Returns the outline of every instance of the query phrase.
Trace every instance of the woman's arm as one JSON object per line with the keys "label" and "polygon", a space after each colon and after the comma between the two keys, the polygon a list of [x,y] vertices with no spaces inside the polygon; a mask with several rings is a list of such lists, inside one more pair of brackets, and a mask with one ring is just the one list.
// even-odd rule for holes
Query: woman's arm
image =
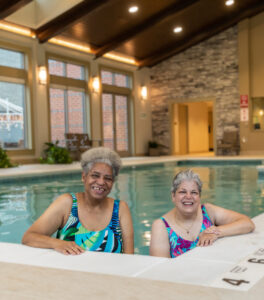
{"label": "woman's arm", "polygon": [[74,242],[64,241],[51,237],[52,234],[58,230],[58,228],[62,227],[64,223],[65,217],[69,215],[69,207],[71,207],[72,200],[70,194],[65,194],[58,197],[47,209],[30,227],[25,233],[22,239],[22,243],[29,246],[33,247],[44,248],[48,248],[53,249],[64,254],[79,254],[85,251]]}
{"label": "woman's arm", "polygon": [[120,218],[120,223],[122,234],[123,243],[123,247],[124,253],[129,254],[133,254],[134,252],[134,235],[133,224],[131,214],[128,206],[126,202],[122,201],[120,201],[120,206],[119,210]]}
{"label": "woman's arm", "polygon": [[241,214],[240,213],[207,203],[205,206],[209,215],[215,226],[212,226],[205,230],[200,236],[198,246],[206,246],[212,244],[214,240],[220,237],[249,233],[255,229],[255,226],[251,219],[245,215]]}
{"label": "woman's arm", "polygon": [[170,247],[169,243],[168,234],[164,224],[162,220],[158,219],[153,222],[151,235],[150,248],[150,255],[152,256],[165,257],[170,258]]}

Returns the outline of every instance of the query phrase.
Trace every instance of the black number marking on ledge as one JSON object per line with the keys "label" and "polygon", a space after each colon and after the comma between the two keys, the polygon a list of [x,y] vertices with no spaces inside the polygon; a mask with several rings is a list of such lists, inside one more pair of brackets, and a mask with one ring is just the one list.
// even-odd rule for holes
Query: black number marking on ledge
{"label": "black number marking on ledge", "polygon": [[264,255],[264,248],[261,248],[257,250],[254,254],[255,255],[261,256]]}
{"label": "black number marking on ledge", "polygon": [[264,259],[260,259],[252,258],[248,260],[248,262],[253,263],[264,264]]}
{"label": "black number marking on ledge", "polygon": [[245,283],[249,284],[250,283],[249,281],[241,280],[231,279],[227,278],[223,278],[222,280],[232,285],[237,286],[242,285],[240,284]]}

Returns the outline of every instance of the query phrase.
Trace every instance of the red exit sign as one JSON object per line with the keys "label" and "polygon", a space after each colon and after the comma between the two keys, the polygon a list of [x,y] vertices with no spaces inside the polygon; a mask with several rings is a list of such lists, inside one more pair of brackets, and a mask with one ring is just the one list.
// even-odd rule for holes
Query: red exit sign
{"label": "red exit sign", "polygon": [[240,108],[248,108],[248,104],[249,106],[248,101],[248,95],[240,95]]}

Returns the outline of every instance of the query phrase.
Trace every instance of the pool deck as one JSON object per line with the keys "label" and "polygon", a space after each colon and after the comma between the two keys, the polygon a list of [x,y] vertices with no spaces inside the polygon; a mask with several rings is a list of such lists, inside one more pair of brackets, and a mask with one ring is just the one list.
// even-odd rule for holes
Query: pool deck
{"label": "pool deck", "polygon": [[[203,248],[198,247],[187,253],[175,259],[160,258],[147,256],[88,252],[78,256],[65,256],[53,250],[33,248],[18,244],[0,243],[0,299],[73,299],[115,299],[134,300],[163,299],[192,299],[258,300],[263,299],[264,281],[264,213],[253,219],[257,229],[251,234],[223,238],[216,241],[212,246]],[[26,177],[38,174],[53,174],[65,172],[77,172],[81,171],[79,163],[68,165],[26,165],[10,169],[0,170],[0,177]],[[195,156],[169,157],[140,157],[123,159],[123,165],[127,166],[183,160],[212,160],[210,156],[199,157]],[[213,157],[213,159],[222,160],[233,159],[244,160],[257,159],[264,160],[264,157]]]}
{"label": "pool deck", "polygon": [[[129,166],[147,165],[150,164],[183,161],[213,161],[211,160],[220,161],[253,161],[257,160],[262,161],[261,165],[257,166],[259,173],[264,173],[264,155],[262,156],[213,156],[213,154],[196,154],[198,155],[174,156],[140,157],[136,157],[122,158],[122,163],[124,167]],[[14,168],[0,169],[0,182],[7,179],[13,179],[26,177],[39,176],[44,176],[50,174],[75,173],[81,171],[81,167],[79,162],[75,162],[71,164],[52,165],[44,164],[34,164],[20,165]]]}

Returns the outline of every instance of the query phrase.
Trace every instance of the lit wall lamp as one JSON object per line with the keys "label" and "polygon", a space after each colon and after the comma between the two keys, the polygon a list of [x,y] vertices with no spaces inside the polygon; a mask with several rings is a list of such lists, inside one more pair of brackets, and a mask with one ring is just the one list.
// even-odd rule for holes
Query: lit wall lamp
{"label": "lit wall lamp", "polygon": [[142,86],[140,91],[141,99],[143,100],[147,100],[148,95],[148,91],[146,86]]}
{"label": "lit wall lamp", "polygon": [[92,80],[92,92],[97,93],[99,93],[100,89],[100,82],[99,77],[93,77]]}
{"label": "lit wall lamp", "polygon": [[38,80],[40,84],[45,85],[47,84],[47,70],[45,66],[40,66],[38,69]]}

